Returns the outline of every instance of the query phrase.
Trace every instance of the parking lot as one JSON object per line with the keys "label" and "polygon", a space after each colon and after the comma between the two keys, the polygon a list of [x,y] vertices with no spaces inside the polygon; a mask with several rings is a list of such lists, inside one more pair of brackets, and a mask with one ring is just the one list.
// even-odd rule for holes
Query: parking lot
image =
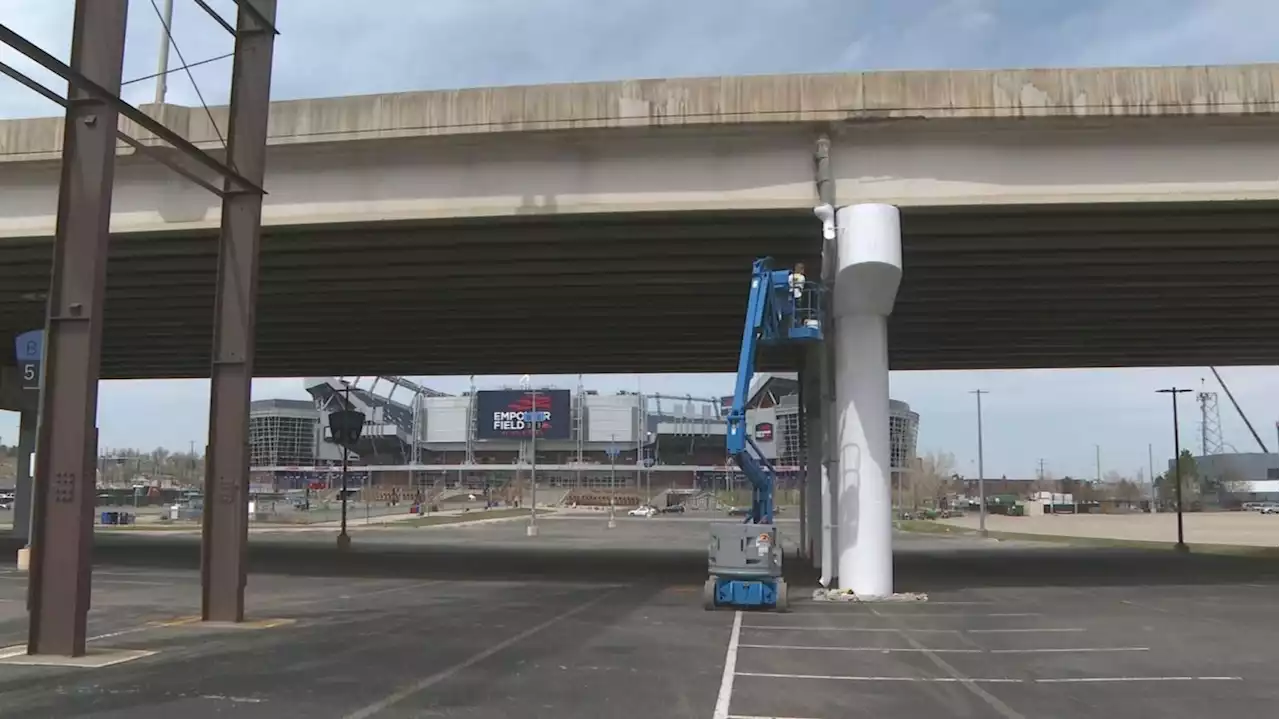
{"label": "parking lot", "polygon": [[[789,717],[957,716],[994,718],[1131,716],[1204,717],[1228,710],[1231,717],[1268,717],[1276,712],[1275,587],[1201,587],[1181,587],[1154,592],[1119,587],[1089,592],[1058,589],[945,592],[922,603],[843,606],[808,604],[785,616],[744,613],[737,618],[717,718],[750,716]],[[1269,630],[1265,641],[1252,635],[1263,627]]]}
{"label": "parking lot", "polygon": [[[538,539],[525,539],[521,522],[356,532],[354,553],[337,557],[330,537],[318,533],[254,535],[250,552],[249,623],[242,627],[205,626],[192,618],[199,606],[198,545],[193,537],[114,535],[98,538],[90,647],[155,653],[100,669],[15,665],[0,659],[0,717],[275,717],[436,717],[711,718],[990,717],[1273,717],[1277,706],[1277,594],[1275,561],[913,535],[898,536],[897,573],[901,589],[929,592],[929,602],[832,606],[797,598],[790,614],[701,610],[700,583],[705,567],[706,519],[620,519],[615,530],[592,518],[545,518]],[[0,568],[0,646],[20,646],[25,638],[25,576]],[[793,593],[812,585],[806,567],[789,562]]]}

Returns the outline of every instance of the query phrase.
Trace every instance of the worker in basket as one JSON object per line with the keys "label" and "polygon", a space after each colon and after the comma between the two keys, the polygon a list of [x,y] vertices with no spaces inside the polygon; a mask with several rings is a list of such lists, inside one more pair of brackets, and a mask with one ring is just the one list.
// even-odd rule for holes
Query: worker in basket
{"label": "worker in basket", "polygon": [[788,277],[788,288],[795,300],[795,314],[802,322],[805,327],[815,328],[819,327],[819,322],[813,313],[813,308],[806,306],[802,302],[806,280],[804,263],[797,263]]}

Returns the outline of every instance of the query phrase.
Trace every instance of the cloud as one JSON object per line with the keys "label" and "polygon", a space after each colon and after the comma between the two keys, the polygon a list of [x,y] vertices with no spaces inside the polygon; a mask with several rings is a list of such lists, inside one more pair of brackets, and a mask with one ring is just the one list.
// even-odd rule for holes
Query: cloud
{"label": "cloud", "polygon": [[[360,3],[343,0],[281,2],[272,92],[279,99],[464,87],[678,76],[905,69],[1238,63],[1278,60],[1276,0],[630,0],[382,0]],[[1172,384],[1198,388],[1203,369],[946,373],[895,373],[892,393],[922,412],[921,446],[954,450],[964,472],[976,453],[972,388],[991,390],[984,402],[987,464],[990,474],[1030,475],[1041,457],[1056,472],[1087,476],[1092,471],[1094,443],[1102,444],[1104,468],[1129,472],[1146,464],[1148,442],[1156,446],[1157,463],[1172,450],[1167,404],[1152,390]],[[100,403],[103,447],[203,444],[207,421],[207,381],[171,382],[103,383]],[[65,61],[71,32],[71,0],[4,0],[4,22]],[[1277,377],[1275,368],[1229,368],[1223,372],[1266,441],[1275,444]],[[233,40],[189,0],[175,0],[174,34],[185,60],[195,62],[230,52]],[[154,73],[161,29],[150,0],[131,0],[124,73],[126,80]],[[56,106],[0,76],[0,117],[56,115]],[[646,376],[645,389],[706,395],[729,391],[731,379],[724,376]],[[231,64],[224,59],[190,71],[208,103],[226,102]],[[185,71],[171,75],[168,101],[193,106],[200,102]],[[300,381],[258,380],[253,395],[305,397]],[[1221,411],[1228,440],[1244,451],[1253,441],[1225,400]],[[61,91],[66,84],[2,47],[0,57]],[[123,94],[132,103],[150,102],[154,81],[129,84]],[[634,385],[633,378],[588,377],[588,386],[606,391]],[[1195,435],[1194,402],[1186,398],[1182,438],[1189,444]],[[16,435],[16,416],[0,412],[0,442]],[[456,391],[466,385],[466,378],[423,379]],[[231,18],[231,0],[217,0],[210,4]],[[569,387],[575,378],[556,379]]]}

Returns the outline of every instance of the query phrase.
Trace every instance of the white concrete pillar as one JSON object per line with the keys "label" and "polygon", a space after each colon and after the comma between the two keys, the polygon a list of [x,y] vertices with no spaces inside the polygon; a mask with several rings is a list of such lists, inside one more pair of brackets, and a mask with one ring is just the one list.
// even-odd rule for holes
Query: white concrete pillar
{"label": "white concrete pillar", "polygon": [[18,449],[12,536],[29,541],[30,517],[33,485],[31,469],[32,459],[35,449],[37,429],[36,424],[37,413],[35,407],[21,410]]}
{"label": "white concrete pillar", "polygon": [[887,319],[893,308],[902,274],[900,217],[896,206],[868,204],[841,208],[838,214],[837,272],[833,289],[835,410],[837,524],[836,573],[839,587],[871,600],[893,594],[892,546],[891,542],[892,510],[889,426],[889,397]]}

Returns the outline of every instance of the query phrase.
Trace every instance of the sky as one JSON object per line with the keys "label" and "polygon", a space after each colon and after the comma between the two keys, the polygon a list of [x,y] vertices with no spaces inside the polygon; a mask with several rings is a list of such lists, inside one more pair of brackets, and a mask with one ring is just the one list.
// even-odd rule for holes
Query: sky
{"label": "sky", "polygon": [[[609,0],[377,0],[295,0],[281,3],[272,92],[275,100],[449,88],[662,77],[874,70],[1213,64],[1278,61],[1280,13],[1274,0]],[[921,413],[920,450],[954,453],[958,472],[976,477],[976,417],[973,388],[991,391],[983,397],[985,473],[989,476],[1032,477],[1041,459],[1057,475],[1092,476],[1099,451],[1103,470],[1134,476],[1147,466],[1148,444],[1153,445],[1157,468],[1172,451],[1170,400],[1153,390],[1170,386],[1217,389],[1207,368],[1149,369],[893,373],[890,392]],[[204,445],[207,428],[207,380],[103,382],[100,394],[101,447],[180,448]],[[61,59],[68,59],[72,0],[0,0],[0,21]],[[1277,367],[1223,369],[1223,375],[1269,449],[1277,447]],[[190,0],[175,0],[174,38],[188,64],[231,52],[232,39]],[[708,396],[730,392],[733,380],[729,375],[585,376],[587,387]],[[127,81],[155,72],[161,26],[150,0],[131,0],[124,75]],[[226,103],[231,62],[224,59],[170,76],[168,102],[186,105]],[[57,115],[59,107],[0,76],[0,118]],[[1224,395],[1219,408],[1225,439],[1242,452],[1258,448]],[[307,397],[299,379],[255,381],[254,397]],[[1180,404],[1183,446],[1200,436],[1194,395],[1185,395]],[[61,91],[64,86],[7,47],[0,47],[0,58]],[[135,104],[152,101],[154,80],[128,83],[124,97]],[[466,377],[428,377],[419,381],[448,392],[466,389]],[[0,443],[13,443],[18,415],[0,411]],[[515,385],[516,377],[477,378],[480,387]],[[573,387],[576,376],[538,378],[547,384]],[[231,0],[211,0],[210,5],[232,18]],[[175,51],[170,67],[182,64]]]}

